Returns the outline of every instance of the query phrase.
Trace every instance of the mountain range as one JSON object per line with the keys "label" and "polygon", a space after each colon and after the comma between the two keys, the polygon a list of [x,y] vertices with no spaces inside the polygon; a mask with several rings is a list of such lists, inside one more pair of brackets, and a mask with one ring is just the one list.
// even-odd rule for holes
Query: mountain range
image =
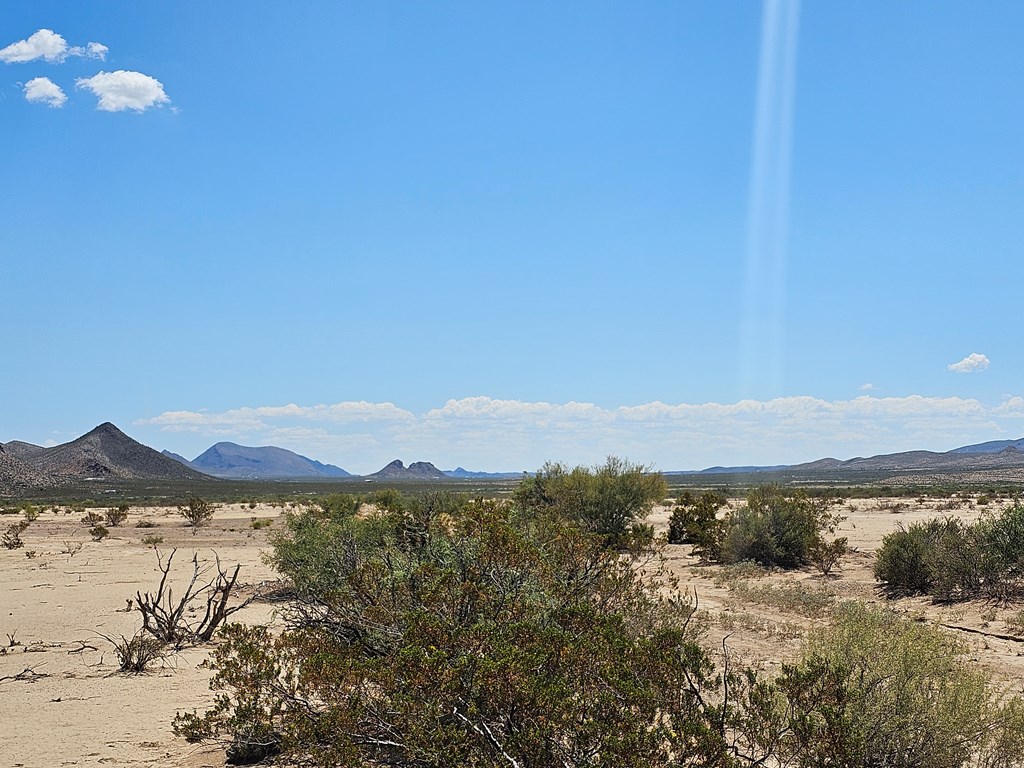
{"label": "mountain range", "polygon": [[[134,440],[108,421],[75,440],[49,448],[17,440],[0,444],[0,495],[13,495],[23,491],[45,489],[92,481],[114,482],[136,480],[214,482],[219,478],[262,480],[276,479],[339,480],[357,477],[334,465],[326,464],[275,446],[247,447],[228,442],[217,443],[191,461],[168,451],[161,453]],[[827,458],[796,465],[724,467],[718,466],[691,472],[664,472],[668,475],[735,475],[768,474],[784,478],[816,478],[824,480],[866,480],[891,474],[958,473],[996,471],[1015,480],[1024,480],[1024,438],[967,445],[946,452],[912,451],[843,460]],[[439,481],[449,479],[517,479],[523,473],[495,473],[473,472],[461,468],[444,472],[425,460],[407,465],[398,459],[362,479],[370,481]]]}

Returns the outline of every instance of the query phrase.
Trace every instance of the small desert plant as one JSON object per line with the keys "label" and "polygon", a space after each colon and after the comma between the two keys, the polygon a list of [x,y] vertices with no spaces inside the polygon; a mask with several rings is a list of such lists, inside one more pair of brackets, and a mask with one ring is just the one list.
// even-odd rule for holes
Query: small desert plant
{"label": "small desert plant", "polygon": [[118,527],[126,520],[129,514],[130,508],[129,504],[122,504],[116,507],[109,508],[106,513],[105,518],[106,523],[112,527]]}
{"label": "small desert plant", "polygon": [[36,558],[38,554],[36,550],[28,550],[24,553],[28,559],[34,559]]}
{"label": "small desert plant", "polygon": [[23,547],[24,545],[21,535],[29,525],[28,520],[23,520],[16,523],[9,525],[6,531],[0,539],[0,545],[9,550],[13,550]]}
{"label": "small desert plant", "polygon": [[34,522],[39,518],[40,514],[39,508],[27,503],[22,509],[22,513],[25,520],[30,523]]}
{"label": "small desert plant", "polygon": [[89,533],[93,540],[98,542],[101,541],[109,535],[109,530],[101,524],[97,524],[89,529]]}
{"label": "small desert plant", "polygon": [[81,519],[82,523],[93,526],[98,525],[103,522],[104,518],[100,513],[94,510],[89,510]]}
{"label": "small desert plant", "polygon": [[70,540],[63,541],[64,547],[61,554],[67,554],[71,558],[82,549],[83,543],[78,541]]}
{"label": "small desert plant", "polygon": [[270,518],[262,518],[262,519],[253,517],[251,522],[251,526],[253,530],[258,530],[272,526],[273,520]]}
{"label": "small desert plant", "polygon": [[142,544],[148,547],[154,547],[162,543],[163,543],[163,537],[160,535],[145,535],[141,540]]}
{"label": "small desert plant", "polygon": [[149,520],[140,520],[135,524],[135,528],[153,528],[158,526],[153,521]]}
{"label": "small desert plant", "polygon": [[180,513],[185,519],[187,526],[191,527],[193,535],[196,535],[199,527],[206,524],[212,517],[216,508],[208,502],[198,497],[193,497],[189,501],[187,506],[178,508]]}
{"label": "small desert plant", "polygon": [[122,635],[118,638],[102,635],[102,637],[112,644],[119,664],[119,671],[129,674],[141,674],[147,672],[150,665],[164,657],[164,645],[153,637],[140,630],[129,639]]}
{"label": "small desert plant", "polygon": [[820,539],[812,545],[810,552],[810,561],[821,573],[823,577],[828,577],[839,565],[840,560],[846,553],[848,549],[848,539],[844,537],[839,537],[830,542]]}

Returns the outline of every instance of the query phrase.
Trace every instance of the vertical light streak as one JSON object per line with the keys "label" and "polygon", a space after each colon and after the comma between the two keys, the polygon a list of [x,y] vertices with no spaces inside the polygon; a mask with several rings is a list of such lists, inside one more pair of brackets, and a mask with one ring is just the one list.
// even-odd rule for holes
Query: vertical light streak
{"label": "vertical light streak", "polygon": [[739,374],[740,396],[776,396],[782,389],[785,331],[786,269],[788,237],[792,127],[800,5],[799,0],[764,0],[750,187]]}

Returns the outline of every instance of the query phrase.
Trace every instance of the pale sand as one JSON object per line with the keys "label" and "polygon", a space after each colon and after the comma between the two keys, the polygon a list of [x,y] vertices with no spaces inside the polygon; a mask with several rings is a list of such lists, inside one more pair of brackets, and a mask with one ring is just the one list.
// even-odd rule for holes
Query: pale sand
{"label": "pale sand", "polygon": [[[92,542],[80,518],[46,511],[23,535],[25,548],[12,551],[0,549],[0,646],[8,645],[7,633],[14,633],[17,644],[0,654],[0,678],[31,668],[41,676],[31,680],[0,681],[0,764],[30,768],[62,766],[223,766],[222,749],[189,745],[172,734],[171,721],[176,711],[202,709],[213,701],[208,686],[210,670],[198,668],[210,648],[187,649],[147,676],[118,675],[112,646],[99,635],[129,635],[141,625],[138,612],[125,612],[126,602],[137,590],[154,589],[160,577],[153,549],[141,545],[142,536],[163,535],[162,552],[178,547],[174,572],[179,582],[191,575],[192,552],[210,560],[215,549],[225,566],[241,563],[240,584],[253,585],[276,579],[276,574],[262,560],[268,529],[252,530],[251,517],[277,517],[281,509],[232,505],[218,511],[213,521],[193,538],[173,509],[133,509],[128,521],[103,542]],[[666,547],[666,565],[686,589],[695,590],[702,610],[707,611],[709,641],[717,647],[724,638],[733,656],[771,668],[799,652],[802,633],[819,620],[737,599],[728,583],[714,581],[722,569],[702,567],[686,545]],[[885,534],[904,524],[947,513],[973,520],[978,510],[938,511],[936,502],[909,502],[911,509],[896,514],[882,509],[876,500],[856,500],[840,530],[856,549],[836,578],[824,580],[811,571],[770,575],[751,582],[758,584],[803,580],[813,587],[825,586],[843,597],[882,602],[870,572],[873,555]],[[982,603],[939,607],[919,598],[894,602],[895,607],[913,617],[976,629],[984,635],[953,630],[971,645],[974,658],[992,668],[998,680],[1018,685],[1024,674],[1024,644],[990,636],[1008,631],[1003,620],[1024,606],[994,607]],[[271,622],[274,605],[256,602],[233,617],[248,622]],[[650,519],[660,531],[667,527],[668,509],[658,508]],[[74,557],[63,552],[65,540],[84,542]],[[134,528],[140,518],[154,521],[157,528]],[[74,653],[82,641],[99,649]],[[18,518],[0,517],[2,530]]]}

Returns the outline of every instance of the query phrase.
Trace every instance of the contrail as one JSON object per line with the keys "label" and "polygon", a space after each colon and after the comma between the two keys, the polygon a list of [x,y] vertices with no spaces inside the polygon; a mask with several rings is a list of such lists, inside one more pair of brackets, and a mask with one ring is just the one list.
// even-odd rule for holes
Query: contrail
{"label": "contrail", "polygon": [[792,127],[800,4],[799,0],[764,0],[748,218],[748,231],[739,371],[740,396],[780,394],[783,380],[782,361],[785,331],[784,315],[790,186]]}

